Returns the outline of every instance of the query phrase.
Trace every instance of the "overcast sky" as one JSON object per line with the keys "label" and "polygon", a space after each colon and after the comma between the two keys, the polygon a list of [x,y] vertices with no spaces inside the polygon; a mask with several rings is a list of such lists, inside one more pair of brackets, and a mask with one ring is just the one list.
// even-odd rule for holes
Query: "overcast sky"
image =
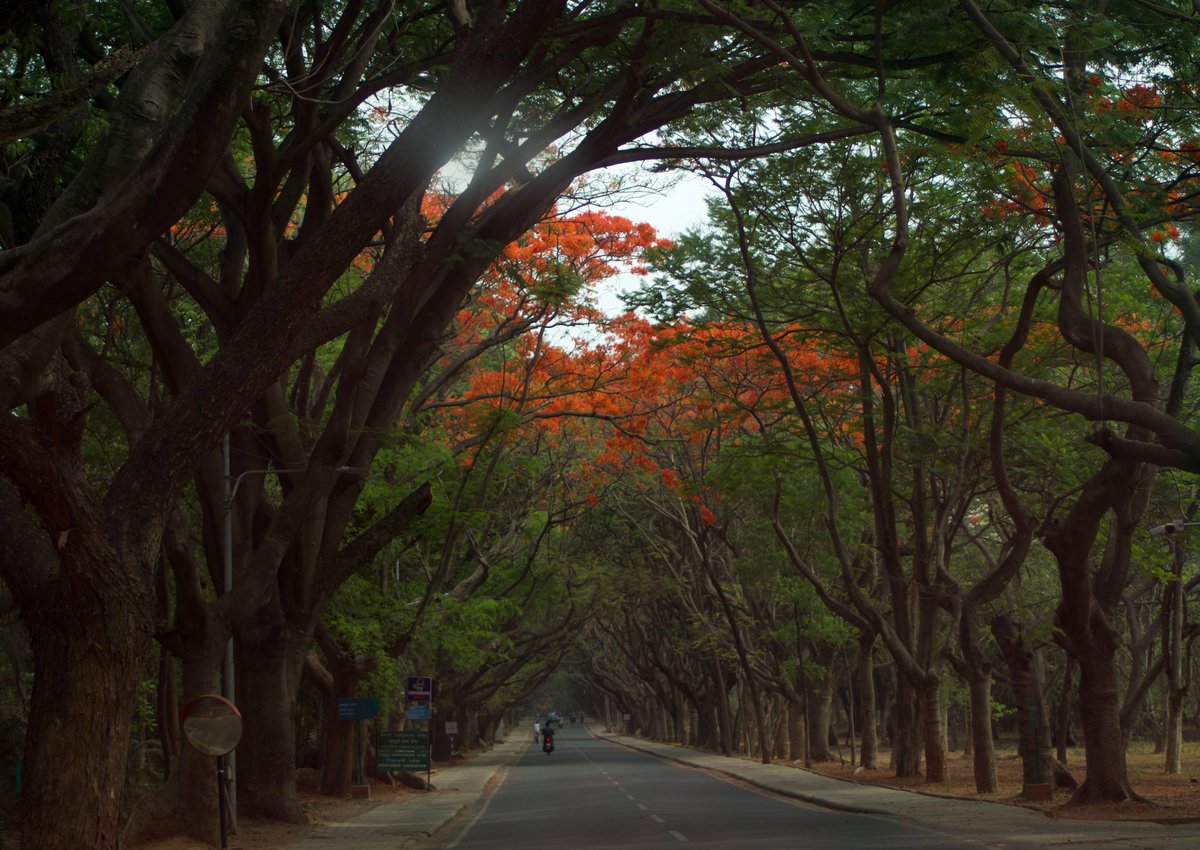
{"label": "overcast sky", "polygon": [[[684,173],[675,184],[660,195],[641,193],[634,199],[616,202],[605,207],[608,212],[626,217],[635,222],[646,222],[655,227],[660,237],[671,238],[703,224],[707,213],[705,198],[714,192],[712,186],[701,178]],[[607,313],[619,313],[623,308],[619,296],[620,291],[637,287],[641,279],[632,275],[620,275],[598,288],[598,303]]]}

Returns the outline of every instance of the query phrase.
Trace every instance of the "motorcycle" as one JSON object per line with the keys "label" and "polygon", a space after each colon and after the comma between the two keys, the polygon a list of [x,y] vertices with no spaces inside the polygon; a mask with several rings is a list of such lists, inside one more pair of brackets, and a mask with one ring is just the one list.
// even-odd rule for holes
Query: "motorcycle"
{"label": "motorcycle", "polygon": [[554,739],[552,734],[543,734],[543,742],[542,749],[548,756],[554,749]]}

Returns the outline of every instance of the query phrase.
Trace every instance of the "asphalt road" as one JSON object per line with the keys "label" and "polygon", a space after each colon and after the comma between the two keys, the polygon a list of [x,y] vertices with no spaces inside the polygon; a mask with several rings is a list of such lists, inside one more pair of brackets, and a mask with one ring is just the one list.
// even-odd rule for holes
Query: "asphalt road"
{"label": "asphalt road", "polygon": [[506,773],[498,788],[477,807],[422,846],[460,850],[680,850],[685,846],[731,850],[778,850],[782,848],[915,848],[945,848],[1016,847],[1002,839],[988,846],[886,818],[834,812],[766,794],[746,786],[588,736],[581,726],[568,724],[556,736],[556,750],[547,756],[534,743]]}

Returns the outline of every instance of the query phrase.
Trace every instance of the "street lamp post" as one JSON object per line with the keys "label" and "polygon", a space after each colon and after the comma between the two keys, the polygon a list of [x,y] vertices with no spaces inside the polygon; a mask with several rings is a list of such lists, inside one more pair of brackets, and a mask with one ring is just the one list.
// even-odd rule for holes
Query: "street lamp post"
{"label": "street lamp post", "polygon": [[[246,470],[236,476],[231,476],[230,440],[228,433],[224,436],[222,445],[223,457],[222,563],[223,594],[231,593],[233,586],[232,522],[231,517],[234,498],[242,480],[247,475],[256,474],[306,472],[306,468],[278,469],[260,469]],[[222,670],[222,695],[231,705],[236,705],[234,654],[232,634],[225,646]],[[237,802],[236,789],[236,750],[227,754],[226,775],[229,791],[226,797],[229,808],[229,822],[236,827]],[[340,466],[336,470],[341,473],[352,473],[364,478],[368,474],[368,470],[356,467]]]}
{"label": "street lamp post", "polygon": [[[235,485],[231,478],[229,433],[223,437],[223,503],[222,526],[223,594],[231,593],[233,585],[232,544],[231,511]],[[225,647],[222,675],[222,695],[231,705],[236,705],[234,674],[233,642],[231,633]],[[229,821],[236,830],[237,815],[236,774],[236,751],[227,753],[225,779],[228,785],[228,793],[224,795],[229,808]]]}
{"label": "street lamp post", "polygon": [[1200,526],[1200,522],[1194,522],[1183,520],[1175,520],[1149,529],[1149,534],[1153,536],[1168,536],[1182,532],[1188,528]]}

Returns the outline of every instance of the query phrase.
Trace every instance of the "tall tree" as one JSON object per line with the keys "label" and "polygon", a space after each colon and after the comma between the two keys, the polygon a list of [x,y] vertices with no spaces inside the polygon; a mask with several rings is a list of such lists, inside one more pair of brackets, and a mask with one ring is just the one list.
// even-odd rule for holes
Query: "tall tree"
{"label": "tall tree", "polygon": [[[38,68],[37,85],[7,90],[10,104],[32,91],[70,84],[115,50],[141,48],[131,69],[92,103],[90,128],[71,110],[36,136],[64,140],[41,165],[4,190],[14,223],[0,266],[0,355],[6,416],[0,430],[0,528],[16,556],[0,565],[33,639],[36,680],[26,752],[29,775],[22,818],[23,841],[41,847],[116,847],[123,757],[140,673],[156,620],[152,590],[158,552],[179,493],[198,472],[210,530],[222,516],[222,472],[213,448],[230,431],[236,450],[253,435],[239,424],[283,414],[276,382],[291,366],[342,336],[345,376],[329,402],[329,425],[307,444],[286,428],[272,433],[264,456],[287,478],[285,499],[241,575],[243,592],[222,596],[215,621],[228,629],[246,622],[243,644],[281,624],[273,579],[286,561],[311,578],[318,559],[336,554],[361,482],[337,470],[370,463],[374,428],[391,422],[458,304],[499,250],[539,219],[576,176],[605,164],[670,154],[634,140],[707,104],[768,88],[775,64],[743,38],[727,38],[717,22],[616,4],[572,6],[552,0],[478,3],[466,17],[439,3],[335,4],[204,0],[188,5],[56,4],[31,17],[21,60]],[[120,381],[105,382],[103,361],[78,348],[75,307],[109,283],[141,299],[145,333],[158,335],[166,386],[147,416]],[[172,255],[170,230],[190,208],[215,202],[229,240],[217,275],[199,275]],[[83,462],[80,445],[94,391],[122,410],[128,453],[114,474],[99,481]],[[183,286],[215,331],[218,351],[183,348],[146,274],[160,267]],[[453,156],[477,152],[467,189],[425,236],[418,201]],[[264,810],[295,817],[267,759],[246,753]],[[345,130],[391,94],[395,107],[375,149],[360,149]],[[348,281],[347,272],[370,245],[378,249],[370,274]],[[54,188],[44,210],[25,202],[44,184]],[[286,691],[273,687],[256,695],[286,706]],[[252,677],[256,659],[243,656],[243,670]]]}

